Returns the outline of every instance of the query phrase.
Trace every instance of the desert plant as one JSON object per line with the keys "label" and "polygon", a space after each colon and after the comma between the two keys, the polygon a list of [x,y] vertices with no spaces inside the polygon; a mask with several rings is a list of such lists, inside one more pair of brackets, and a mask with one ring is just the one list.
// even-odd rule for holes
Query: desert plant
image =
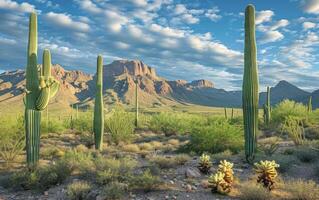
{"label": "desert plant", "polygon": [[258,144],[258,148],[267,156],[271,156],[278,150],[279,146],[279,141],[276,139],[272,139],[274,140],[269,140],[266,142],[261,142]]}
{"label": "desert plant", "polygon": [[232,185],[234,180],[233,163],[228,162],[225,160],[224,160],[219,162],[221,163],[218,166],[218,172],[222,172],[224,175],[224,180],[229,184],[230,184],[231,187]]}
{"label": "desert plant", "polygon": [[281,131],[282,134],[285,133],[292,139],[295,144],[296,145],[300,145],[304,143],[305,139],[305,134],[302,120],[299,118],[291,116],[287,116],[282,126]]}
{"label": "desert plant", "polygon": [[23,135],[19,137],[3,137],[1,138],[0,147],[0,158],[5,161],[6,167],[9,167],[10,163],[12,163],[23,150],[25,146],[24,139]]}
{"label": "desert plant", "polygon": [[243,90],[243,114],[244,120],[245,142],[245,151],[246,159],[249,163],[253,161],[256,147],[256,137],[258,129],[258,108],[259,96],[258,89],[259,85],[258,78],[257,53],[256,49],[255,26],[255,9],[253,5],[247,5],[245,13],[245,38],[244,61],[244,67]]}
{"label": "desert plant", "polygon": [[305,120],[307,117],[307,107],[300,103],[297,103],[293,101],[289,100],[285,100],[276,105],[272,111],[272,122],[278,125],[282,124],[286,119],[287,117],[291,117],[300,119],[301,120]]}
{"label": "desert plant", "polygon": [[29,27],[28,54],[26,72],[26,86],[25,93],[26,95],[24,99],[25,107],[25,121],[26,141],[27,163],[29,166],[37,164],[39,159],[40,139],[40,131],[41,115],[41,111],[45,109],[48,104],[50,99],[56,94],[59,88],[59,83],[51,75],[51,56],[49,50],[45,49],[43,53],[43,63],[39,77],[37,62],[37,15],[32,12],[30,16]]}
{"label": "desert plant", "polygon": [[310,96],[308,102],[307,107],[308,113],[311,113],[313,109],[312,108],[312,96]]}
{"label": "desert plant", "polygon": [[146,192],[148,192],[154,189],[160,184],[160,180],[158,176],[154,176],[151,172],[150,169],[146,169],[142,174],[137,174],[139,175],[134,176],[130,182],[130,186],[128,186],[132,189],[140,189]]}
{"label": "desert plant", "polygon": [[209,173],[210,169],[212,166],[211,159],[210,161],[210,156],[204,153],[200,156],[199,161],[198,168],[202,173],[207,174]]}
{"label": "desert plant", "polygon": [[115,181],[107,185],[103,188],[101,196],[104,198],[102,199],[113,200],[119,200],[123,198],[126,193],[128,189],[128,188],[127,184],[122,183]]}
{"label": "desert plant", "polygon": [[107,130],[110,134],[110,140],[116,144],[118,144],[121,142],[126,142],[130,141],[133,137],[134,129],[134,123],[130,114],[126,112],[121,108],[117,106],[112,112],[110,116],[105,121],[106,128]]}
{"label": "desert plant", "polygon": [[257,182],[262,184],[263,186],[264,187],[270,190],[271,190],[274,188],[275,180],[278,174],[276,168],[280,167],[279,166],[275,161],[269,161],[265,160],[267,161],[260,161],[259,163],[255,163],[254,166],[255,170],[258,175],[258,177]]}
{"label": "desert plant", "polygon": [[224,113],[225,119],[228,119],[227,113],[227,109],[228,108],[224,107]]}
{"label": "desert plant", "polygon": [[89,193],[92,187],[89,182],[83,181],[77,181],[79,182],[74,182],[68,185],[67,188],[66,194],[67,194],[68,199],[73,200],[89,200]]}
{"label": "desert plant", "polygon": [[95,142],[95,149],[100,150],[102,150],[103,146],[104,123],[104,113],[103,92],[103,59],[101,55],[99,55],[97,59],[97,63],[96,84],[96,92],[94,108],[94,114],[93,127]]}
{"label": "desert plant", "polygon": [[135,83],[135,126],[138,127],[138,123],[139,115],[138,116],[139,112],[138,107],[139,107],[138,100],[138,81],[136,78]]}
{"label": "desert plant", "polygon": [[240,193],[239,198],[243,200],[270,200],[274,199],[271,192],[265,188],[258,184],[254,183],[250,181],[247,181],[240,184]]}
{"label": "desert plant", "polygon": [[269,126],[271,118],[271,109],[270,94],[270,87],[267,87],[267,93],[266,104],[264,104],[264,121],[267,126]]}
{"label": "desert plant", "polygon": [[306,163],[310,163],[316,161],[318,157],[319,153],[317,152],[313,149],[312,149],[307,146],[302,146],[300,147],[295,149],[294,154],[300,161]]}
{"label": "desert plant", "polygon": [[221,172],[217,172],[216,174],[210,176],[208,180],[208,187],[212,189],[210,190],[214,193],[226,194],[230,192],[231,190],[231,185],[224,180],[225,174]]}
{"label": "desert plant", "polygon": [[283,190],[285,190],[289,192],[291,196],[290,198],[292,199],[305,200],[312,200],[319,199],[319,186],[316,182],[309,180],[311,181],[295,180],[291,180],[293,181],[289,181],[285,182]]}

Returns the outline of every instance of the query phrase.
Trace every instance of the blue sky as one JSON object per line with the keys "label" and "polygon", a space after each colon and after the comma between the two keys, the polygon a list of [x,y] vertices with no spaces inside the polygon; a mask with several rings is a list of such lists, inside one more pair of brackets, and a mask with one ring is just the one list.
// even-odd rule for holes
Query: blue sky
{"label": "blue sky", "polygon": [[250,3],[254,4],[256,8],[256,20],[258,56],[261,90],[267,85],[273,85],[282,80],[286,80],[304,89],[311,91],[319,88],[319,0],[313,0],[178,0],[50,0],[0,0],[0,71],[24,68],[26,63],[26,52],[28,32],[28,14],[34,11],[38,12],[39,34],[39,56],[44,48],[50,49],[52,54],[52,62],[60,64],[67,69],[77,69],[93,74],[95,70],[96,58],[97,54],[103,54],[105,65],[116,59],[139,59],[156,69],[158,74],[168,79],[184,79],[188,81],[198,79],[208,79],[215,83],[217,88],[224,88],[228,90],[237,90],[241,88],[243,67],[243,26],[244,18],[243,13],[246,5]]}

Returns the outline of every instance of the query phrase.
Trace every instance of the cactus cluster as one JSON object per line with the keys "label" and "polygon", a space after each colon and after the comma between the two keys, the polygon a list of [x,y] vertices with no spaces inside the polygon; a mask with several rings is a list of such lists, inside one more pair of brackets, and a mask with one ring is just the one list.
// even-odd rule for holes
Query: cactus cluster
{"label": "cactus cluster", "polygon": [[26,142],[27,162],[28,166],[36,165],[39,159],[40,138],[40,134],[41,112],[46,108],[48,104],[50,99],[55,96],[59,88],[59,82],[51,76],[51,56],[49,50],[45,49],[43,53],[43,63],[39,73],[38,69],[37,60],[37,16],[34,12],[30,15],[29,28],[29,33],[27,57],[26,78],[26,87],[25,92],[26,94],[24,99],[25,107],[25,120]]}
{"label": "cactus cluster", "polygon": [[264,187],[270,190],[271,190],[274,188],[275,180],[278,175],[276,168],[280,167],[279,166],[275,161],[269,161],[265,160],[267,161],[260,161],[259,163],[255,163],[254,166],[255,170],[258,175],[258,179],[257,182],[262,184],[263,186]]}
{"label": "cactus cluster", "polygon": [[258,114],[259,92],[258,70],[257,63],[257,51],[255,33],[255,9],[253,5],[248,5],[245,11],[245,36],[244,59],[244,69],[242,101],[244,125],[245,139],[245,150],[246,160],[250,163],[254,160],[254,156],[256,147],[256,137],[258,129]]}
{"label": "cactus cluster", "polygon": [[224,161],[221,161],[218,167],[218,169],[216,173],[210,176],[208,180],[209,186],[211,189],[213,193],[227,194],[227,193],[231,192],[232,187],[234,179],[233,174],[234,176],[233,169],[233,163],[227,162],[226,160],[222,160]]}
{"label": "cactus cluster", "polygon": [[202,173],[207,174],[208,174],[212,166],[211,160],[209,155],[208,155],[204,153],[200,156],[200,158],[198,168]]}
{"label": "cactus cluster", "polygon": [[103,92],[103,59],[101,55],[99,55],[97,59],[97,63],[96,84],[96,92],[94,108],[94,115],[93,128],[95,145],[95,149],[100,150],[102,150],[103,144],[104,123],[104,113]]}

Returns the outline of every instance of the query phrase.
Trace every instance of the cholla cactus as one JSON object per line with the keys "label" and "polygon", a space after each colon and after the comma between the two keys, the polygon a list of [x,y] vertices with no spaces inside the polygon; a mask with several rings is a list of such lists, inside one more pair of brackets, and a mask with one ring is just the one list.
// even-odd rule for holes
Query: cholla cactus
{"label": "cholla cactus", "polygon": [[211,163],[210,156],[204,153],[203,153],[200,158],[198,169],[203,173],[205,174],[209,174],[208,173],[212,165]]}
{"label": "cholla cactus", "polygon": [[213,193],[227,194],[228,193],[231,191],[231,184],[225,181],[225,174],[222,172],[218,172],[215,174],[210,176],[208,180],[209,186],[210,187]]}
{"label": "cholla cactus", "polygon": [[234,173],[232,167],[233,169],[233,163],[231,163],[225,160],[221,161],[220,162],[220,163],[218,167],[218,172],[220,172],[224,174],[224,180],[231,185],[232,184],[234,179],[233,175]]}
{"label": "cholla cactus", "polygon": [[275,161],[269,161],[265,160],[267,161],[260,161],[259,163],[255,163],[254,165],[256,173],[258,173],[259,174],[257,182],[260,183],[262,183],[264,187],[269,189],[269,190],[273,189],[275,183],[275,179],[278,175],[276,168],[280,167],[279,166]]}

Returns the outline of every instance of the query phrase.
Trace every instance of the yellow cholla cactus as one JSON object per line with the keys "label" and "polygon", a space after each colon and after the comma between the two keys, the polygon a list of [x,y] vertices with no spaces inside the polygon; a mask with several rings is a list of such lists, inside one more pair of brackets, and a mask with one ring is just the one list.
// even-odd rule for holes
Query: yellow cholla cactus
{"label": "yellow cholla cactus", "polygon": [[211,163],[210,156],[204,153],[203,153],[200,157],[198,169],[203,173],[206,174],[208,173],[212,165]]}
{"label": "yellow cholla cactus", "polygon": [[224,179],[224,180],[230,184],[232,184],[234,179],[233,174],[234,176],[233,168],[232,170],[233,166],[233,163],[231,163],[225,160],[221,161],[220,162],[220,163],[218,167],[218,172],[221,172],[225,174]]}
{"label": "yellow cholla cactus", "polygon": [[275,179],[278,175],[276,168],[280,167],[279,166],[273,159],[273,161],[269,161],[268,160],[264,161],[260,161],[259,163],[255,163],[254,165],[256,173],[258,173],[259,174],[257,182],[260,183],[262,183],[264,187],[268,188],[269,190],[273,189],[275,183]]}
{"label": "yellow cholla cactus", "polygon": [[231,190],[231,184],[230,184],[224,180],[225,174],[221,172],[217,172],[216,174],[210,176],[208,180],[209,186],[210,187],[212,188],[212,192],[215,193],[226,194],[230,192]]}

